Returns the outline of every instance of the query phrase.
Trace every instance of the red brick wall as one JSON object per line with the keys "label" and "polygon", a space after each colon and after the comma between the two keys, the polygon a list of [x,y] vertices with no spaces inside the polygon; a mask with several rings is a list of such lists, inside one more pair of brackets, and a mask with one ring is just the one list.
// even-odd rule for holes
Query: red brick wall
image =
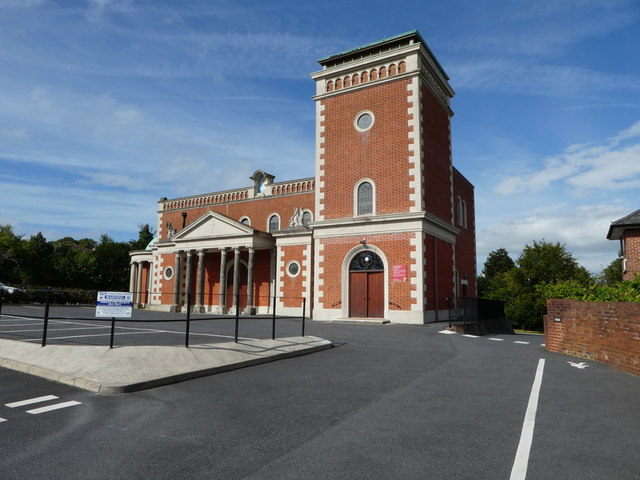
{"label": "red brick wall", "polygon": [[449,114],[442,106],[426,86],[422,86],[423,145],[425,198],[426,210],[436,215],[447,222],[451,222],[452,200],[450,141]]}
{"label": "red brick wall", "polygon": [[[586,358],[611,365],[621,370],[640,375],[640,303],[636,302],[621,303],[609,302],[581,302],[577,300],[547,300],[547,314],[544,320],[546,350]],[[556,317],[562,321],[556,322]]]}
{"label": "red brick wall", "polygon": [[[399,80],[331,97],[322,101],[324,107],[324,169],[320,174],[320,179],[323,183],[324,202],[319,208],[326,219],[350,217],[354,216],[354,188],[359,179],[368,178],[375,183],[375,213],[380,214],[410,211],[409,173],[408,102],[408,80]],[[354,120],[357,114],[365,109],[371,111],[376,119],[369,130],[362,132],[355,129]]]}
{"label": "red brick wall", "polygon": [[[367,235],[367,243],[382,251],[388,262],[387,269],[385,273],[389,286],[389,298],[386,300],[392,304],[384,306],[392,310],[411,310],[411,305],[417,302],[411,296],[411,291],[415,289],[411,282],[415,277],[415,272],[410,271],[410,266],[413,262],[410,253],[416,249],[409,243],[415,234],[407,233],[399,233],[397,234],[375,235]],[[319,279],[323,282],[322,294],[319,300],[322,304],[324,309],[342,309],[342,291],[343,263],[347,254],[358,244],[362,236],[356,237],[339,237],[321,240],[323,246],[322,255],[325,259],[322,264],[323,272]],[[407,265],[407,278],[406,282],[393,281],[392,272],[393,265]]]}
{"label": "red brick wall", "polygon": [[[306,279],[308,285],[310,273],[305,265],[307,258],[306,253],[307,245],[293,245],[282,247],[283,256],[279,271],[277,276],[281,279],[282,283],[281,289],[278,293],[284,307],[301,307],[302,303],[302,299],[305,294],[303,283]],[[296,261],[300,267],[300,272],[296,277],[291,277],[286,271],[288,264],[292,261]]]}
{"label": "red brick wall", "polygon": [[425,307],[429,310],[433,310],[437,308],[439,310],[448,309],[449,306],[448,299],[453,297],[453,284],[454,286],[452,261],[453,255],[453,246],[449,243],[443,240],[427,235],[424,242],[425,260]]}
{"label": "red brick wall", "polygon": [[286,227],[296,208],[301,207],[310,211],[314,212],[314,191],[302,193],[269,197],[259,197],[254,199],[203,207],[188,207],[183,209],[168,211],[160,213],[160,224],[162,228],[161,240],[167,238],[166,225],[169,221],[178,232],[182,229],[182,212],[187,212],[186,227],[209,211],[215,211],[237,221],[246,216],[250,218],[250,225],[257,230],[268,231],[268,219],[270,215],[275,213],[280,216],[280,228]]}
{"label": "red brick wall", "polygon": [[625,242],[626,271],[623,277],[624,280],[633,280],[636,275],[640,275],[640,229],[629,229],[624,232]]}
{"label": "red brick wall", "polygon": [[454,215],[456,227],[461,231],[456,240],[455,253],[455,262],[460,280],[466,279],[468,283],[466,293],[460,284],[459,296],[476,297],[476,257],[475,234],[475,218],[474,189],[472,184],[454,168],[453,170],[454,192],[454,204],[457,209],[457,198],[459,197],[466,202],[467,216],[467,222],[466,227],[459,225],[457,221],[457,214]]}

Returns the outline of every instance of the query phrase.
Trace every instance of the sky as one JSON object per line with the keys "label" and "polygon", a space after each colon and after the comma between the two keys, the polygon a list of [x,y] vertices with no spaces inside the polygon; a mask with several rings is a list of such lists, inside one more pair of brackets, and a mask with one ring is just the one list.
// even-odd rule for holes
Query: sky
{"label": "sky", "polygon": [[314,176],[315,88],[310,73],[320,70],[318,59],[417,28],[449,76],[454,91],[452,127],[453,163],[475,186],[477,251],[479,274],[488,252],[504,247],[515,260],[525,245],[538,241],[560,242],[584,266],[596,274],[616,258],[619,244],[605,239],[610,223],[640,208],[640,0],[422,0],[388,1],[280,0],[0,0],[0,222],[26,238],[40,231],[50,241],[65,237],[98,239],[103,233],[118,241],[136,240],[140,224],[156,225],[156,203],[160,197],[172,198],[248,186],[254,170],[263,169],[281,181]]}

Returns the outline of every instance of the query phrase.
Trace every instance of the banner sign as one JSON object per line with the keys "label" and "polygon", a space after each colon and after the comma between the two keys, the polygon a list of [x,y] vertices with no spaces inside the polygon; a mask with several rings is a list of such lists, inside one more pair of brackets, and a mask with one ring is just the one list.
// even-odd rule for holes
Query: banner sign
{"label": "banner sign", "polygon": [[133,293],[129,292],[98,292],[96,307],[96,317],[120,317],[131,318],[132,314],[132,309]]}
{"label": "banner sign", "polygon": [[392,281],[405,282],[407,279],[407,265],[405,264],[403,265],[393,265],[392,268]]}

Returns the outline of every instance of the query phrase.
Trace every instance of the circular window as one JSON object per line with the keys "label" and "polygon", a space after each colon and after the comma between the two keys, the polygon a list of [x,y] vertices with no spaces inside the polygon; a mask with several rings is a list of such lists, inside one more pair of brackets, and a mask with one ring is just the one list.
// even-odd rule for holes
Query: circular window
{"label": "circular window", "polygon": [[358,131],[365,131],[371,128],[374,122],[374,117],[372,113],[368,111],[359,113],[356,117],[354,123],[355,127]]}
{"label": "circular window", "polygon": [[168,280],[172,278],[174,272],[173,268],[169,266],[165,269],[164,274],[165,278]]}
{"label": "circular window", "polygon": [[287,268],[287,272],[289,276],[294,277],[298,275],[300,271],[300,265],[295,261],[293,261],[288,264]]}

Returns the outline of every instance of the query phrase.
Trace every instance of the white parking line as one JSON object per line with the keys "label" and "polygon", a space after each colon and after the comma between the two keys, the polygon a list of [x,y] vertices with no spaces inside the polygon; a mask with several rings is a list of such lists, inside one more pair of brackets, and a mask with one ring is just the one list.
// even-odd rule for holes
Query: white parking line
{"label": "white parking line", "polygon": [[0,418],[0,423],[7,421],[6,419],[2,418]]}
{"label": "white parking line", "polygon": [[[65,328],[54,328],[50,331],[60,332],[58,331],[80,330],[101,329],[110,329],[110,326],[96,326],[94,327],[87,327]],[[19,333],[38,332],[42,332],[42,328],[38,329],[16,330],[9,330],[2,332],[8,334]]]}
{"label": "white parking line", "polygon": [[503,341],[505,340],[501,338],[489,337],[488,340],[497,341]]}
{"label": "white parking line", "polygon": [[472,338],[479,338],[479,336],[470,334],[463,334],[463,337]]}
{"label": "white parking line", "polygon": [[68,401],[64,402],[34,409],[25,411],[26,413],[33,414],[39,414],[43,413],[73,406],[80,405],[82,402],[74,401]]}
{"label": "white parking line", "polygon": [[58,399],[59,397],[52,395],[46,395],[48,396],[43,396],[24,400],[5,404],[6,407],[13,408],[29,405],[36,403],[39,403],[52,400]]}
{"label": "white parking line", "polygon": [[512,343],[517,344],[527,345],[531,343],[530,342],[524,341],[515,341]]}
{"label": "white parking line", "polygon": [[510,480],[525,480],[527,471],[528,463],[532,442],[538,403],[545,362],[544,358],[539,360],[534,379],[524,420],[520,439],[511,473]]}

